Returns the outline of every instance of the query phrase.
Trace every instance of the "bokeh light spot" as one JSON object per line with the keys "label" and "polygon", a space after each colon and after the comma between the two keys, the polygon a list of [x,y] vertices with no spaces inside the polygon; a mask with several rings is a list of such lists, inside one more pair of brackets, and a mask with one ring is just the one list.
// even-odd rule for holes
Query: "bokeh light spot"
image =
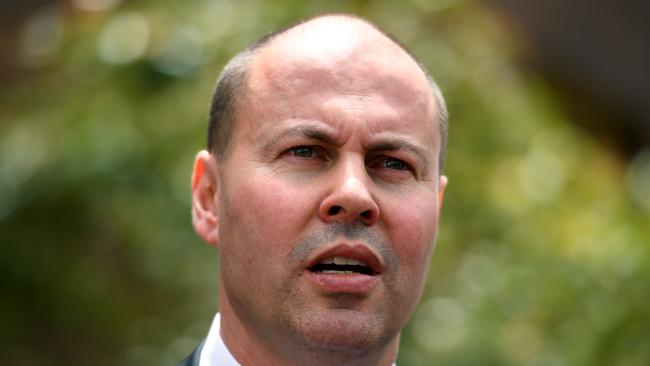
{"label": "bokeh light spot", "polygon": [[649,212],[650,212],[650,149],[647,149],[637,154],[637,155],[629,166],[626,174],[627,188],[635,202],[640,206]]}
{"label": "bokeh light spot", "polygon": [[202,61],[203,57],[203,40],[200,32],[196,27],[188,25],[174,27],[166,43],[153,58],[153,65],[160,71],[167,74],[175,76],[180,76],[188,73],[195,69]]}
{"label": "bokeh light spot", "polygon": [[137,13],[126,13],[115,17],[106,25],[100,36],[98,44],[98,53],[100,58],[106,62],[114,64],[122,64],[132,62],[140,58],[146,52],[149,41],[150,31],[149,23],[145,17]]}
{"label": "bokeh light spot", "polygon": [[20,59],[22,66],[34,67],[43,66],[53,61],[57,52],[61,45],[63,38],[63,23],[61,18],[61,14],[58,8],[54,6],[47,6],[38,11],[28,19],[24,27],[20,47],[21,52]]}
{"label": "bokeh light spot", "polygon": [[82,10],[89,11],[105,11],[115,7],[122,1],[120,0],[72,0],[72,5]]}
{"label": "bokeh light spot", "polygon": [[434,298],[422,304],[414,320],[414,328],[417,335],[417,340],[420,345],[431,351],[438,352],[444,352],[451,351],[462,343],[465,333],[466,311],[460,302],[452,298]]}
{"label": "bokeh light spot", "polygon": [[566,178],[566,174],[559,157],[552,150],[539,146],[532,148],[520,162],[518,172],[518,180],[523,192],[533,201],[542,203],[552,201],[560,192],[564,185]]}

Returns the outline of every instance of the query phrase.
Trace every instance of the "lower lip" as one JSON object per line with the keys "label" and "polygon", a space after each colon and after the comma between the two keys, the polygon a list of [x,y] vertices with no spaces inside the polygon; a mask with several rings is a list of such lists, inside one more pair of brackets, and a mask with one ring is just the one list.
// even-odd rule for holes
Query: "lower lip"
{"label": "lower lip", "polygon": [[305,272],[308,278],[315,283],[321,289],[327,292],[338,293],[342,293],[361,294],[369,292],[379,280],[377,275],[373,276],[358,274],[328,274],[313,272],[306,270]]}

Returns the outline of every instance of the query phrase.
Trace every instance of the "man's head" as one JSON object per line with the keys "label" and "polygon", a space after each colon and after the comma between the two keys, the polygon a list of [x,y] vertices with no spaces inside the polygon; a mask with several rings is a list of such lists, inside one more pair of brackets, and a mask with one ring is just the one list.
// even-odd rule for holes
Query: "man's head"
{"label": "man's head", "polygon": [[210,151],[197,154],[193,179],[193,224],[202,238],[220,248],[220,305],[223,339],[240,362],[279,364],[330,364],[335,363],[390,364],[396,356],[400,331],[413,312],[421,294],[435,240],[441,200],[447,180],[439,174],[446,112],[437,88],[413,57],[394,41],[363,20],[347,16],[321,16],[265,38],[230,62],[221,78],[210,117]]}
{"label": "man's head", "polygon": [[[251,61],[256,52],[267,45],[280,35],[311,20],[307,19],[285,28],[268,33],[241,51],[227,63],[219,78],[211,101],[207,139],[208,151],[223,159],[226,155],[232,141],[231,137],[236,118],[237,101],[243,92]],[[362,22],[391,40],[416,61],[427,78],[438,107],[438,112],[435,118],[440,127],[441,146],[439,156],[439,165],[441,173],[444,163],[446,150],[448,115],[445,100],[438,86],[426,69],[396,38],[362,19],[347,15],[343,15],[339,17]]]}

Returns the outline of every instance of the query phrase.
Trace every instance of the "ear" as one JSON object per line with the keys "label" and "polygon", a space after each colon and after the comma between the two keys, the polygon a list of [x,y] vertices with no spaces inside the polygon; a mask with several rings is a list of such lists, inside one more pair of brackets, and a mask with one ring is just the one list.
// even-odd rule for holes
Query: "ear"
{"label": "ear", "polygon": [[218,164],[214,156],[205,150],[201,150],[196,156],[193,169],[191,185],[192,199],[192,222],[196,232],[203,240],[212,245],[218,245],[219,240],[218,219],[218,203],[219,183]]}
{"label": "ear", "polygon": [[442,207],[444,192],[447,185],[448,181],[447,177],[443,175],[440,176],[438,191],[438,210],[440,211]]}

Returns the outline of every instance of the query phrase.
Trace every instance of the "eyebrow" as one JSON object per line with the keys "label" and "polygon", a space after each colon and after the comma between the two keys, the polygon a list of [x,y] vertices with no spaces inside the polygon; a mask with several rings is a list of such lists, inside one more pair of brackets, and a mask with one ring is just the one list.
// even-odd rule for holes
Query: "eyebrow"
{"label": "eyebrow", "polygon": [[368,150],[381,151],[394,151],[405,150],[410,152],[415,155],[424,163],[428,163],[430,159],[428,159],[427,155],[422,148],[417,145],[410,142],[402,139],[393,138],[391,139],[385,139],[377,143],[371,145]]}
{"label": "eyebrow", "polygon": [[277,134],[265,138],[264,147],[270,147],[290,137],[302,137],[308,139],[322,142],[331,145],[336,146],[340,145],[334,138],[321,129],[311,126],[299,126],[286,129]]}
{"label": "eyebrow", "polygon": [[[283,130],[277,134],[265,137],[264,147],[268,148],[290,137],[304,137],[304,138],[317,141],[334,146],[340,146],[341,144],[325,131],[320,128],[312,126],[298,126]],[[384,138],[377,142],[373,143],[366,147],[368,151],[396,151],[405,150],[415,155],[421,161],[427,165],[430,161],[423,148],[418,145],[400,138]]]}

